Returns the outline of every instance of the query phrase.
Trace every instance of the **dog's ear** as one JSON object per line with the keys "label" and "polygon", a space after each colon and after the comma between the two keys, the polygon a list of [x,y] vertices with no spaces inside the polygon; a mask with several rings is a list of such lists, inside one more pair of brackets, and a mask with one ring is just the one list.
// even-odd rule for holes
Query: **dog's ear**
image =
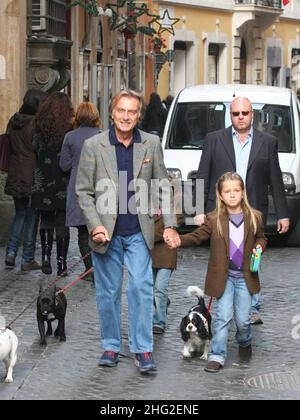
{"label": "dog's ear", "polygon": [[186,342],[187,340],[188,342],[189,337],[189,333],[185,330],[186,328],[187,323],[186,321],[187,317],[183,317],[185,318],[182,318],[180,325],[180,329],[182,340]]}
{"label": "dog's ear", "polygon": [[181,333],[182,339],[185,343],[186,342],[188,341],[190,337],[189,338],[189,333],[184,330],[181,330]]}

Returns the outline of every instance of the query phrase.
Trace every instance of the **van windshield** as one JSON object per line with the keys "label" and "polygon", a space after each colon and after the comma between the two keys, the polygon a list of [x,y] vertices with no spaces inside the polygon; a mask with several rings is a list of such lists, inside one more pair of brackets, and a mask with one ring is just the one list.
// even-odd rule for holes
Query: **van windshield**
{"label": "van windshield", "polygon": [[[221,102],[217,103],[201,102],[192,102],[188,103],[178,103],[174,112],[167,135],[166,148],[173,149],[202,149],[204,140],[207,133],[227,127],[231,125],[230,114],[230,103]],[[260,131],[267,132],[275,136],[278,141],[278,152],[289,153],[293,151],[294,147],[294,134],[292,129],[293,125],[291,117],[290,107],[281,105],[267,104],[257,104],[253,104],[254,114],[254,127]]]}

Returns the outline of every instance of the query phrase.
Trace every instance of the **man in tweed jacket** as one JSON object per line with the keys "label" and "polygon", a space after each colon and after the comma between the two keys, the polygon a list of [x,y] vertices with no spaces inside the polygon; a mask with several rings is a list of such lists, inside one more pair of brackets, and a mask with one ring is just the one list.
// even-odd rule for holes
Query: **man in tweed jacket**
{"label": "man in tweed jacket", "polygon": [[[157,370],[152,354],[153,345],[152,330],[153,290],[152,265],[150,253],[154,243],[154,223],[151,199],[153,195],[151,184],[153,180],[164,180],[161,187],[164,196],[170,193],[170,186],[163,158],[162,150],[159,138],[135,128],[139,120],[142,106],[141,96],[136,91],[122,91],[112,99],[111,113],[114,124],[111,129],[86,140],[82,150],[76,184],[76,191],[80,206],[84,214],[91,237],[91,247],[98,246],[92,254],[95,276],[96,297],[100,320],[103,352],[98,365],[114,367],[118,362],[121,349],[121,302],[123,271],[124,261],[128,270],[128,285],[127,289],[128,309],[128,332],[130,349],[135,355],[136,363],[142,373]],[[175,235],[176,219],[171,204],[169,210],[164,212],[165,240],[170,239]]]}

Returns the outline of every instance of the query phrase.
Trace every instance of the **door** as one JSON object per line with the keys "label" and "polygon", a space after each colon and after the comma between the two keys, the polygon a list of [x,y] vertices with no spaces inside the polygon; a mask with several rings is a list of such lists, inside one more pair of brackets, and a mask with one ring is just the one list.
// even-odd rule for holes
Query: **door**
{"label": "door", "polygon": [[174,45],[175,56],[174,61],[174,93],[175,95],[184,88],[186,87],[187,76],[186,73],[186,43],[184,42],[175,42]]}

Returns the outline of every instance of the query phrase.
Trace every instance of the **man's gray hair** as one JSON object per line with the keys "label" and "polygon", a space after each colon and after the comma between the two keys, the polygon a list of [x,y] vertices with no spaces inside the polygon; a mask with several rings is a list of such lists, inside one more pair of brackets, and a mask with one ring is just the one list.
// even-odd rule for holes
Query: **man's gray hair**
{"label": "man's gray hair", "polygon": [[134,98],[138,100],[140,105],[140,113],[142,112],[143,106],[143,101],[142,94],[136,91],[129,89],[123,89],[112,98],[110,105],[110,114],[116,106],[119,101],[122,97]]}

